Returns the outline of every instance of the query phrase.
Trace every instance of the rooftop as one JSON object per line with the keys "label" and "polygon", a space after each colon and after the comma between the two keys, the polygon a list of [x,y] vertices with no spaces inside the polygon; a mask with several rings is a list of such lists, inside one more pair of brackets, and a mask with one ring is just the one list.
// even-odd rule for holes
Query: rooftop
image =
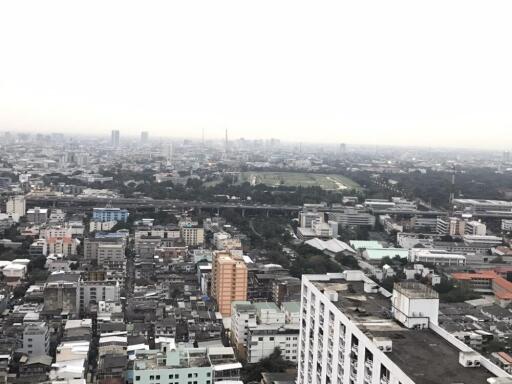
{"label": "rooftop", "polygon": [[282,303],[282,307],[284,311],[293,312],[299,312],[300,310],[300,302],[298,301],[295,301],[291,302],[284,302]]}
{"label": "rooftop", "polygon": [[[417,384],[451,384],[457,382],[468,384],[486,383],[488,378],[496,376],[483,367],[473,368],[466,368],[459,364],[459,354],[460,350],[436,332],[430,329],[418,330],[408,329],[393,319],[389,292],[381,289],[375,293],[365,292],[365,281],[347,281],[338,274],[328,280],[314,281],[313,275],[310,280],[321,291],[330,296],[332,302],[371,340],[377,337],[383,337],[391,339],[393,344],[392,351],[385,354],[394,362]],[[403,283],[397,287],[412,296],[436,296],[436,293],[427,288],[421,289]],[[366,291],[373,284],[373,291],[379,286],[368,279]]]}

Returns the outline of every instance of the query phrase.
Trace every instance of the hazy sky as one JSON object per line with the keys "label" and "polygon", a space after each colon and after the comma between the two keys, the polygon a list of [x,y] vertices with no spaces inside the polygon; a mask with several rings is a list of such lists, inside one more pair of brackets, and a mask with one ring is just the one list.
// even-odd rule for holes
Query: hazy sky
{"label": "hazy sky", "polygon": [[220,138],[227,127],[232,138],[278,137],[284,140],[378,144],[452,145],[502,149],[512,147],[512,1],[431,0],[427,1],[269,1],[219,0],[197,1],[6,1],[0,1],[0,131],[12,130],[94,133],[109,135],[111,129],[120,129],[123,136],[146,130],[152,135],[200,137],[203,127],[208,138]]}

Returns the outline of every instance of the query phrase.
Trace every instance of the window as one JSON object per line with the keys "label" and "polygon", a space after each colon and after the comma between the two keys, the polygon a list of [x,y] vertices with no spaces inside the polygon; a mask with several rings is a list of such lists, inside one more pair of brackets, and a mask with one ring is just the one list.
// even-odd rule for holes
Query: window
{"label": "window", "polygon": [[208,371],[206,374],[207,377],[210,377],[211,375],[210,371],[209,373]]}
{"label": "window", "polygon": [[169,379],[173,379],[174,377],[174,375],[170,374],[169,377]]}
{"label": "window", "polygon": [[140,376],[136,376],[135,379],[137,381],[141,380],[140,379]]}
{"label": "window", "polygon": [[188,376],[188,378],[192,378],[192,373],[189,373]]}

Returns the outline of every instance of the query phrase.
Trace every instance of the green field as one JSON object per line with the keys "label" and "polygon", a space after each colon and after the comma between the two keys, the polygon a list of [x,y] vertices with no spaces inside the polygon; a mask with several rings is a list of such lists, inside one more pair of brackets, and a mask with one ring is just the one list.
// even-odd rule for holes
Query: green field
{"label": "green field", "polygon": [[239,183],[248,182],[253,185],[260,184],[264,184],[270,186],[301,186],[306,187],[315,186],[319,186],[323,189],[328,190],[334,190],[355,189],[359,188],[359,185],[350,179],[341,175],[331,174],[296,173],[293,172],[244,172],[240,174]]}

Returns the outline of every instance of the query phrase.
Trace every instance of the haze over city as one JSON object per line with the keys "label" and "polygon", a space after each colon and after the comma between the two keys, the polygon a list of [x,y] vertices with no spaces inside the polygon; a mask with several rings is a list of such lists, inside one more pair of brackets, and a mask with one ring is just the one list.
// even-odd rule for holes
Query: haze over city
{"label": "haze over city", "polygon": [[318,0],[73,1],[0,1],[0,384],[512,384],[512,102],[511,1]]}
{"label": "haze over city", "polygon": [[510,17],[512,5],[509,1],[350,2],[326,1],[315,3],[296,1],[220,1],[178,2],[158,1],[147,4],[129,1],[75,3],[66,1],[4,2],[0,7],[0,131],[87,133],[107,136],[112,129],[118,129],[125,135],[136,135],[146,129],[152,137],[163,136],[200,138],[204,128],[209,139],[221,139],[227,127],[233,138],[275,138],[306,142],[344,142],[354,144],[476,147],[484,149],[508,149],[512,123],[512,52],[508,49],[512,28]]}

